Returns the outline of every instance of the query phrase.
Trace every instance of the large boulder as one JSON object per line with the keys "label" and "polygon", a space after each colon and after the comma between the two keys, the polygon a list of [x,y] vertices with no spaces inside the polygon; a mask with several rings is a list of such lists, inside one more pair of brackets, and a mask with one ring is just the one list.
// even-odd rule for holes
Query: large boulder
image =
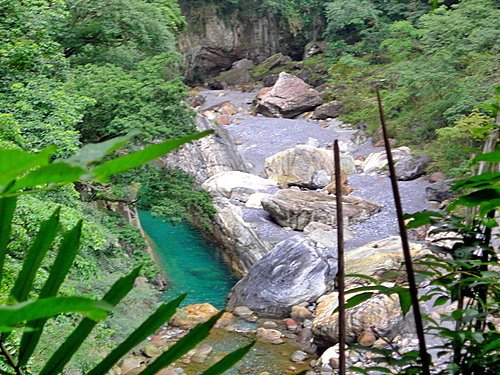
{"label": "large boulder", "polygon": [[268,73],[275,68],[286,65],[291,62],[291,57],[284,55],[280,52],[270,56],[266,59],[258,66],[253,69],[252,74],[257,78],[262,78],[262,76]]}
{"label": "large boulder", "polygon": [[[372,153],[367,157],[362,166],[363,172],[368,174],[373,173],[381,173],[387,168],[388,162],[385,150],[377,153]],[[407,147],[400,147],[392,150],[392,153],[394,162],[398,161],[404,157],[410,155],[410,149]]]}
{"label": "large boulder", "polygon": [[430,158],[425,154],[417,156],[409,155],[404,156],[395,163],[395,170],[398,180],[406,181],[415,179],[423,175],[426,169],[430,162]]}
{"label": "large boulder", "polygon": [[429,185],[426,189],[426,195],[428,200],[433,201],[442,202],[449,199],[453,198],[454,194],[451,190],[451,186],[454,180],[448,179],[449,180],[444,180],[433,183]]}
{"label": "large boulder", "polygon": [[229,70],[221,73],[209,82],[210,87],[216,88],[220,88],[225,89],[247,84],[252,82],[252,78],[248,69],[233,68]]}
{"label": "large boulder", "polygon": [[213,176],[203,183],[202,187],[206,190],[213,196],[220,196],[230,198],[234,189],[240,188],[244,188],[253,193],[257,192],[261,190],[265,190],[276,185],[274,181],[251,174],[238,171],[226,171]]}
{"label": "large boulder", "polygon": [[[312,191],[303,191],[288,189],[279,190],[275,195],[262,198],[262,206],[278,224],[284,227],[289,227],[295,230],[302,230],[311,222],[318,222],[329,225],[336,225],[336,199],[335,197]],[[381,206],[373,202],[353,196],[343,196],[343,210],[347,223],[350,224],[365,220],[380,210]]]}
{"label": "large boulder", "polygon": [[271,248],[267,243],[263,242],[252,226],[243,219],[243,212],[241,207],[233,204],[227,198],[217,197],[212,200],[216,209],[216,214],[213,220],[213,229],[212,233],[218,243],[222,249],[222,256],[233,272],[239,277],[246,275],[253,265],[266,254],[268,253]]}
{"label": "large boulder", "polygon": [[318,92],[299,78],[284,72],[279,75],[278,80],[270,90],[267,87],[264,92],[256,96],[256,112],[266,116],[275,117],[293,118],[316,107],[322,103],[322,98]]}
{"label": "large boulder", "polygon": [[[399,303],[398,294],[390,295],[376,295],[364,302],[346,311],[346,336],[348,343],[354,342],[366,332],[371,333],[373,329],[383,336],[388,338],[412,329],[412,317],[408,315],[403,318]],[[402,270],[403,256],[400,237],[393,236],[386,239],[375,241],[347,252],[345,258],[345,274],[361,274],[372,277],[378,280],[385,278],[396,270]],[[335,292],[321,297],[318,301],[316,312],[316,317],[313,322],[313,332],[317,341],[321,343],[338,343],[338,313],[334,312],[338,305],[338,294]],[[412,257],[417,258],[429,252],[422,244],[410,243],[410,250]],[[358,277],[347,277],[346,282],[347,290],[366,284],[366,279]],[[388,279],[389,283],[401,281],[395,275],[393,279]],[[347,294],[348,299],[357,294]],[[389,286],[394,284],[385,284]]]}
{"label": "large boulder", "polygon": [[[330,176],[334,172],[333,151],[321,148],[318,148],[306,145],[297,145],[296,147],[285,150],[265,159],[265,169],[269,178],[279,183],[296,184],[307,185],[311,183],[313,177],[318,171],[323,170]],[[343,172],[347,174],[352,173],[355,168],[353,156],[347,153],[341,154],[341,163]]]}
{"label": "large boulder", "polygon": [[[385,295],[377,295],[362,303],[346,311],[346,343],[355,343],[360,335],[366,332],[372,332],[373,328],[378,333],[385,337],[393,335],[396,329],[401,327],[403,318],[399,303],[398,294],[389,296]],[[338,293],[334,292],[319,298],[316,310],[316,317],[313,322],[313,333],[317,342],[321,344],[327,343],[332,344],[337,343],[339,339],[338,334],[338,312],[333,311],[338,308]],[[360,293],[351,293],[347,295],[346,302],[351,298]]]}
{"label": "large boulder", "polygon": [[232,69],[249,70],[251,70],[255,68],[255,65],[253,61],[245,58],[234,62],[232,65]]}
{"label": "large boulder", "polygon": [[334,118],[338,116],[342,113],[343,104],[340,102],[336,100],[323,104],[316,108],[313,114],[313,119],[322,120],[324,120],[330,118]]}
{"label": "large boulder", "polygon": [[320,296],[332,290],[334,278],[337,272],[336,249],[317,246],[309,240],[298,236],[295,236],[276,245],[272,250],[253,266],[249,273],[243,279],[238,282],[231,292],[228,304],[228,309],[233,309],[238,306],[247,306],[260,315],[272,317],[284,317],[289,315],[293,306],[301,303],[314,301]]}

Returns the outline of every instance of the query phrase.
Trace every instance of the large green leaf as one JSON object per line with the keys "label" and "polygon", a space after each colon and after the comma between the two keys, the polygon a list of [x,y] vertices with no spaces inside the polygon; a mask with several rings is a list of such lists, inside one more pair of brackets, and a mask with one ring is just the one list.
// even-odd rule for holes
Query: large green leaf
{"label": "large green leaf", "polygon": [[[44,298],[51,297],[56,295],[70,268],[75,258],[80,246],[80,240],[82,228],[82,221],[80,220],[72,229],[66,232],[61,243],[57,256],[51,268],[51,272],[40,293],[39,298]],[[19,351],[19,366],[25,366],[29,358],[35,350],[40,338],[47,319],[40,319],[40,320],[29,322],[28,325],[32,330],[23,334]]]}
{"label": "large green leaf", "polygon": [[0,284],[3,272],[3,267],[7,251],[7,246],[10,240],[10,236],[11,232],[13,215],[16,207],[17,201],[17,197],[10,197],[6,198],[0,198]]}
{"label": "large green leaf", "polygon": [[71,157],[63,160],[59,160],[70,164],[74,166],[86,167],[93,163],[99,162],[106,156],[120,148],[136,135],[140,134],[140,130],[133,130],[126,135],[121,137],[117,137],[100,143],[92,144],[86,144]]}
{"label": "large green leaf", "polygon": [[18,191],[22,189],[35,187],[40,185],[53,184],[60,184],[71,183],[77,181],[86,173],[85,169],[61,162],[53,163],[39,168],[30,172],[16,181],[11,191]]}
{"label": "large green leaf", "polygon": [[406,229],[412,229],[417,228],[421,226],[434,223],[436,218],[441,218],[444,216],[438,212],[432,211],[423,211],[410,214],[404,214],[404,220],[410,220],[406,225]]}
{"label": "large green leaf", "polygon": [[483,161],[495,163],[499,163],[500,161],[500,152],[498,151],[494,152],[492,152],[484,154],[482,154],[474,158],[473,161],[476,162]]}
{"label": "large green leaf", "polygon": [[398,291],[399,300],[400,306],[404,317],[406,315],[412,306],[411,296],[410,292],[408,288],[399,288]]}
{"label": "large green leaf", "polygon": [[35,154],[21,150],[13,149],[6,149],[0,148],[0,188],[4,187],[24,173],[33,168],[46,165],[49,163],[50,156],[55,150],[54,145],[46,148],[39,153]]}
{"label": "large green leaf", "polygon": [[102,301],[97,301],[81,297],[52,297],[32,301],[28,301],[12,305],[0,305],[0,326],[5,327],[14,327],[28,321],[52,317],[64,313],[81,313],[93,320],[100,320],[106,317],[110,308],[109,304]]}
{"label": "large green leaf", "polygon": [[251,349],[254,346],[255,342],[251,343],[238,349],[227,355],[222,359],[201,374],[202,375],[218,375],[222,374],[226,371],[231,368],[245,356]]}
{"label": "large green leaf", "polygon": [[[52,375],[60,373],[71,358],[89,335],[97,323],[97,322],[88,318],[85,318],[66,339],[46,363],[39,375]],[[106,293],[101,302],[114,306],[122,299],[124,298],[133,287],[134,282],[140,271],[140,267],[137,267],[128,275],[117,280],[110,290]]]}
{"label": "large green leaf", "polygon": [[11,291],[11,297],[15,300],[19,302],[25,301],[27,299],[37,272],[47,252],[51,246],[56,236],[59,226],[59,220],[60,208],[57,208],[49,219],[41,223],[39,230],[34,241],[27,254],[21,270]]}
{"label": "large green leaf", "polygon": [[185,298],[187,294],[184,294],[170,302],[161,306],[123,342],[117,347],[93,369],[86,375],[97,375],[106,374],[120,359],[141,342],[144,340],[164,323],[171,318],[180,304]]}
{"label": "large green leaf", "polygon": [[209,130],[180,138],[166,141],[158,144],[148,146],[141,150],[106,162],[93,169],[93,173],[97,181],[102,182],[106,182],[111,175],[125,171],[136,167],[162,156],[188,142],[202,138],[214,132]]}
{"label": "large green leaf", "polygon": [[478,190],[466,195],[462,196],[449,205],[449,209],[452,209],[457,206],[475,207],[476,206],[484,205],[492,208],[490,209],[498,208],[498,204],[500,203],[500,189],[484,189],[482,190]]}
{"label": "large green leaf", "polygon": [[[345,309],[353,308],[354,307],[362,303],[371,298],[374,294],[373,292],[364,292],[366,293],[361,293],[348,298],[346,301],[345,305]],[[339,307],[338,307],[332,312],[334,313],[339,311]]]}
{"label": "large green leaf", "polygon": [[181,357],[207,337],[211,329],[216,323],[222,315],[223,310],[208,320],[207,322],[199,324],[192,329],[191,329],[189,333],[157,358],[153,363],[140,373],[140,375],[153,375],[162,369],[168,366]]}
{"label": "large green leaf", "polygon": [[500,183],[500,173],[496,173],[488,172],[468,178],[455,181],[452,185],[452,190],[466,189],[473,188],[481,188],[498,186]]}

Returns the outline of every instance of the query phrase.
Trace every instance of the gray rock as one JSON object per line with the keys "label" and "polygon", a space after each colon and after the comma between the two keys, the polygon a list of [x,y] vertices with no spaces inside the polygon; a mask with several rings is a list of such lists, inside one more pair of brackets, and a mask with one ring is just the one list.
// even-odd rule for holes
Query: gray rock
{"label": "gray rock", "polygon": [[261,240],[259,236],[249,224],[243,220],[243,213],[241,207],[231,204],[227,198],[218,197],[213,200],[217,212],[214,218],[212,233],[216,242],[220,245],[222,256],[236,275],[242,277],[247,273],[257,260],[261,259],[270,249],[269,245]]}
{"label": "gray rock", "polygon": [[239,306],[234,309],[233,314],[240,317],[247,317],[252,315],[253,313],[253,311],[249,308],[246,306]]}
{"label": "gray rock", "polygon": [[316,190],[317,189],[322,189],[326,187],[331,181],[331,174],[324,170],[319,170],[314,173],[311,179],[311,187]]}
{"label": "gray rock", "polygon": [[256,112],[271,117],[278,117],[293,118],[309,110],[313,109],[322,103],[322,99],[319,93],[299,78],[284,72],[281,72],[278,79],[272,89],[267,88],[260,92],[256,98]]}
{"label": "gray rock", "polygon": [[304,48],[304,52],[303,57],[305,59],[322,53],[325,52],[326,48],[326,44],[325,42],[317,41],[310,41],[312,42],[308,42]]}
{"label": "gray rock", "polygon": [[277,185],[274,181],[250,174],[237,171],[226,171],[213,176],[203,183],[202,187],[215,197],[220,196],[228,198],[234,193],[245,192],[247,196],[259,191],[267,189]]}
{"label": "gray rock", "polygon": [[442,202],[446,200],[450,199],[454,196],[451,190],[451,186],[454,180],[448,179],[449,180],[439,181],[434,183],[430,185],[426,188],[426,195],[428,200],[433,201]]}
{"label": "gray rock", "polygon": [[430,159],[427,155],[423,154],[417,157],[410,155],[403,156],[400,160],[395,163],[395,169],[398,180],[405,181],[412,180],[417,178],[424,174],[425,170],[430,163]]}
{"label": "gray rock", "polygon": [[308,359],[308,354],[300,350],[296,350],[298,351],[293,352],[290,358],[291,361],[294,362],[302,362]]}
{"label": "gray rock", "polygon": [[336,100],[329,102],[321,105],[315,109],[312,118],[318,120],[324,120],[330,118],[334,118],[338,116],[342,113],[343,104]]}
{"label": "gray rock", "polygon": [[248,169],[241,155],[237,150],[231,137],[226,129],[212,123],[203,117],[197,115],[196,120],[197,131],[212,130],[216,132],[212,135],[204,138],[184,145],[179,149],[170,153],[166,156],[160,159],[163,164],[169,167],[181,169],[195,178],[196,182],[200,185],[210,177],[221,172],[233,170],[247,172]]}
{"label": "gray rock", "polygon": [[268,71],[273,69],[274,68],[288,64],[291,60],[291,58],[279,52],[271,56],[270,56],[266,59],[258,66],[259,70],[264,71]]}
{"label": "gray rock", "polygon": [[296,236],[280,243],[254,265],[247,275],[237,283],[230,294],[228,305],[229,309],[242,305],[247,306],[260,315],[275,317],[284,317],[289,315],[293,306],[305,301],[312,302],[333,288],[333,280],[337,272],[336,259],[336,250],[317,247],[309,240]]}
{"label": "gray rock", "polygon": [[[387,157],[385,151],[380,151],[382,152],[373,153],[369,155],[363,163],[362,168],[364,173],[380,173],[384,171],[387,167],[388,162]],[[392,150],[393,160],[396,162],[406,156],[410,155],[410,149],[407,147],[400,147]]]}
{"label": "gray rock", "polygon": [[[295,230],[303,230],[309,223],[314,221],[329,225],[336,225],[336,201],[335,197],[311,191],[300,191],[289,189],[280,190],[274,195],[262,199],[262,206],[271,216],[277,223],[284,227],[289,227]],[[382,208],[378,204],[353,196],[343,196],[343,209],[346,221],[350,224],[365,220]]]}
{"label": "gray rock", "polygon": [[252,70],[255,66],[254,62],[251,60],[245,58],[234,62],[232,65],[232,69],[248,70]]}
{"label": "gray rock", "polygon": [[279,74],[267,74],[263,79],[263,85],[266,87],[271,87],[275,85],[279,78]]}
{"label": "gray rock", "polygon": [[[321,148],[312,147],[307,145],[297,145],[296,147],[287,149],[277,153],[265,159],[265,169],[269,178],[279,183],[289,183],[306,185],[310,184],[314,174],[320,170],[324,170],[329,176],[334,172],[333,151]],[[355,169],[353,156],[344,152],[341,156],[341,163],[344,173],[352,173]]]}
{"label": "gray rock", "polygon": [[221,73],[216,77],[210,81],[210,86],[215,89],[219,89],[220,88],[224,89],[246,84],[252,82],[252,78],[248,69],[234,69],[234,68],[227,71]]}

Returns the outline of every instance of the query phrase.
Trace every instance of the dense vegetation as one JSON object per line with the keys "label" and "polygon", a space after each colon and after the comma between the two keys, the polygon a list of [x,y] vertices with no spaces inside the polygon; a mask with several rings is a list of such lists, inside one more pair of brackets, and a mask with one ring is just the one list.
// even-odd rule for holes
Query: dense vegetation
{"label": "dense vegetation", "polygon": [[494,122],[491,111],[476,108],[477,104],[488,104],[494,96],[494,88],[498,83],[498,40],[500,36],[500,7],[494,0],[409,1],[405,0],[322,0],[278,1],[269,0],[261,2],[265,11],[275,15],[289,26],[303,42],[314,40],[325,42],[324,54],[310,57],[301,62],[292,61],[288,67],[277,67],[271,73],[285,69],[296,75],[305,70],[311,84],[328,83],[327,96],[331,99],[338,99],[344,103],[344,112],[341,119],[374,132],[379,124],[373,85],[376,82],[384,81],[383,93],[391,134],[400,144],[424,148],[435,160],[434,168],[447,172],[450,176],[458,176],[464,172],[468,156],[464,149],[478,147],[485,136],[477,128],[489,129]]}
{"label": "dense vegetation", "polygon": [[[187,25],[175,0],[0,0],[0,147],[39,153],[45,146],[55,146],[51,158],[57,160],[74,156],[83,144],[107,140],[135,129],[143,131],[126,152],[163,139],[185,135],[193,131],[192,114],[185,103],[187,92],[181,76],[181,61],[175,49],[175,37]],[[490,99],[498,76],[498,42],[500,35],[499,4],[493,0],[262,0],[209,0],[225,11],[243,6],[278,18],[290,31],[299,46],[316,39],[327,42],[326,53],[304,61],[300,67],[322,71],[312,78],[328,83],[328,97],[344,102],[343,119],[374,131],[379,124],[372,89],[373,81],[384,80],[384,96],[392,134],[399,143],[424,148],[435,159],[435,167],[453,176],[465,173],[469,154],[465,152],[481,145],[495,125]],[[124,219],[122,211],[133,204],[176,221],[197,217],[204,226],[213,213],[207,194],[193,189],[193,181],[180,171],[160,168],[153,164],[116,176],[107,185],[86,181],[19,197],[12,225],[12,239],[8,245],[0,292],[6,297],[20,272],[21,264],[40,227],[60,207],[60,226],[65,233],[83,219],[81,246],[68,280],[61,287],[61,294],[99,295],[121,275],[138,265],[142,266],[141,274],[153,283],[160,272],[146,252],[147,245],[137,229]],[[143,284],[129,296],[121,312],[94,331],[91,340],[75,358],[71,366],[87,370],[100,355],[88,355],[131,331],[130,323],[146,316],[155,303],[156,292],[147,284]],[[54,340],[59,340],[76,322],[73,315],[62,315],[47,326],[39,350],[34,355],[35,362],[46,358]],[[44,262],[34,283],[34,291],[40,291],[49,273]],[[55,237],[54,248],[63,241],[59,234]],[[197,0],[188,3],[193,7],[206,1]],[[57,256],[49,250],[47,263]],[[290,70],[299,66],[292,61]]]}
{"label": "dense vegetation", "polygon": [[[176,2],[168,0],[87,0],[83,1],[61,0],[0,0],[0,146],[36,152],[49,145],[57,147],[53,158],[70,157],[85,143],[103,141],[137,128],[143,132],[130,147],[136,149],[150,142],[184,135],[193,132],[192,114],[183,101],[187,95],[180,73],[180,59],[175,49],[175,39],[185,23]],[[89,181],[20,197],[13,223],[13,240],[9,243],[6,267],[3,272],[2,295],[8,295],[28,247],[32,243],[41,222],[47,220],[56,207],[61,206],[60,221],[64,230],[73,227],[80,219],[84,220],[81,247],[68,281],[62,286],[62,293],[98,293],[135,266],[142,265],[141,274],[155,284],[160,271],[146,252],[147,245],[137,229],[124,219],[121,213],[131,201],[136,200],[136,192],[125,191],[118,174],[115,181],[104,185]],[[99,357],[89,354],[131,331],[130,323],[147,315],[156,302],[158,292],[147,284],[143,284],[129,296],[120,318],[114,318],[94,332],[93,342],[75,358],[74,366],[84,369]],[[179,173],[170,172],[172,180],[179,179],[184,190],[176,193],[182,199],[167,213],[174,217],[186,215],[185,203],[190,213],[197,202],[208,206],[208,197],[201,193],[190,201],[192,182]],[[43,358],[52,341],[65,333],[75,322],[73,318],[61,316],[46,329],[40,352],[35,353],[35,358]],[[159,182],[164,177],[150,165],[148,176],[136,175],[134,182],[148,186]],[[46,272],[41,268],[41,281]]]}

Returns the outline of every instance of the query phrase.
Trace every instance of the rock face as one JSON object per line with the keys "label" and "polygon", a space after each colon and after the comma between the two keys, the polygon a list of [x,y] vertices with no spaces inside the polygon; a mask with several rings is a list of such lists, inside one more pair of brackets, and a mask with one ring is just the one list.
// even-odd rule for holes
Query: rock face
{"label": "rock face", "polygon": [[[279,183],[292,183],[306,185],[310,184],[317,171],[324,170],[329,176],[334,172],[333,151],[306,145],[299,145],[283,151],[265,159],[265,169],[269,178]],[[344,173],[352,173],[354,170],[354,158],[349,154],[341,154],[341,162]]]}
{"label": "rock face", "polygon": [[270,248],[267,244],[263,242],[257,234],[249,224],[243,220],[241,207],[231,204],[228,198],[218,197],[213,201],[217,211],[214,221],[213,235],[223,249],[222,253],[224,260],[228,263],[232,270],[238,277],[242,277],[247,274],[251,267],[260,259],[269,252]]}
{"label": "rock face", "polygon": [[309,110],[313,109],[322,103],[322,99],[319,93],[299,78],[284,72],[281,72],[278,79],[270,91],[267,87],[264,92],[257,96],[256,101],[256,112],[271,117],[278,117],[293,118]]}
{"label": "rock face", "polygon": [[230,197],[234,189],[241,188],[247,189],[249,194],[255,193],[260,190],[264,190],[271,187],[276,186],[276,182],[264,178],[247,173],[236,171],[227,171],[215,175],[211,177],[203,183],[202,187],[206,190],[213,196],[222,196],[228,198]]}
{"label": "rock face", "polygon": [[173,168],[177,167],[194,177],[197,183],[201,185],[205,180],[214,175],[221,172],[233,170],[247,172],[247,167],[243,159],[237,150],[231,137],[225,129],[212,123],[202,116],[196,116],[196,126],[199,131],[210,130],[214,130],[214,134],[197,141],[184,145],[178,150],[170,153],[161,159],[162,163],[169,167]]}
{"label": "rock face", "polygon": [[[385,151],[374,153],[369,155],[363,163],[362,168],[364,173],[378,173],[382,172],[384,168],[386,168],[388,163],[387,158]],[[407,147],[400,147],[392,150],[393,156],[394,161],[396,162],[406,156],[410,156],[410,149]]]}
{"label": "rock face", "polygon": [[223,9],[216,3],[202,2],[193,7],[193,2],[186,0],[180,2],[183,14],[188,21],[186,31],[179,36],[179,49],[186,63],[186,75],[188,79],[200,78],[205,79],[223,70],[230,68],[235,61],[246,58],[260,63],[270,56],[279,52],[288,53],[292,36],[290,31],[283,27],[273,15],[266,16],[254,11],[254,9],[248,10],[249,6],[254,7],[254,3],[243,3],[241,9],[235,6],[233,10]]}
{"label": "rock face", "polygon": [[[346,320],[347,324],[347,342],[354,342],[359,340],[361,336],[372,332],[372,327],[385,337],[390,337],[412,329],[411,323],[413,318],[409,314],[403,319],[397,295],[386,296],[382,295],[376,295],[357,306],[347,310]],[[390,237],[383,240],[375,241],[346,253],[345,262],[345,274],[362,274],[379,279],[387,275],[391,270],[400,269],[403,259],[400,237]],[[316,311],[316,317],[313,322],[313,332],[320,343],[338,343],[338,314],[333,312],[338,304],[338,296],[336,292],[324,296],[319,299]],[[412,243],[410,249],[413,258],[425,255],[429,251],[422,245]],[[349,277],[346,281],[346,288],[348,289],[363,285],[366,279]],[[397,278],[388,282],[397,282]]]}
{"label": "rock face", "polygon": [[228,309],[233,309],[238,306],[247,306],[258,314],[273,317],[283,317],[290,313],[293,306],[305,301],[311,302],[332,289],[332,282],[337,272],[336,263],[336,249],[317,247],[309,240],[296,236],[280,243],[252,267],[248,275],[238,282],[232,290],[228,304]]}
{"label": "rock face", "polygon": [[[302,230],[311,222],[318,222],[329,225],[336,225],[336,206],[335,197],[311,191],[301,191],[289,189],[279,190],[274,196],[263,197],[262,202],[262,206],[278,224],[285,227],[289,227],[295,230]],[[343,199],[344,205],[343,205],[345,220],[350,224],[365,220],[382,208],[376,203],[352,196],[345,196]]]}

